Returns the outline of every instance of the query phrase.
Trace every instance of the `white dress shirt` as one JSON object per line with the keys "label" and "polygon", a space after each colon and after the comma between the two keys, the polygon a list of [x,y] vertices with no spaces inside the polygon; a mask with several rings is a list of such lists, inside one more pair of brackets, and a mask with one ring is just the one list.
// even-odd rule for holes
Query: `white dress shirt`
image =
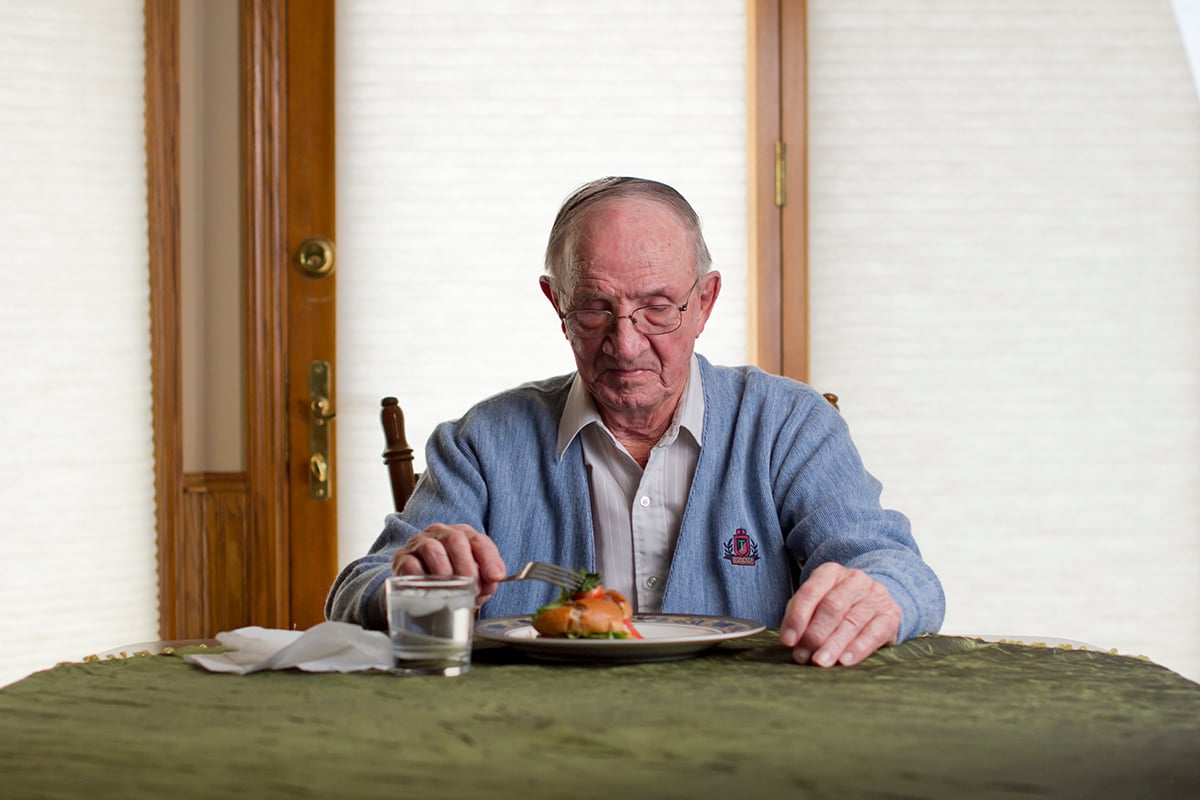
{"label": "white dress shirt", "polygon": [[620,592],[629,599],[637,613],[658,612],[702,442],[704,403],[698,361],[692,355],[689,378],[669,428],[652,449],[644,471],[604,424],[593,399],[577,374],[559,423],[557,448],[560,459],[575,436],[579,434],[589,479],[597,569],[605,586]]}

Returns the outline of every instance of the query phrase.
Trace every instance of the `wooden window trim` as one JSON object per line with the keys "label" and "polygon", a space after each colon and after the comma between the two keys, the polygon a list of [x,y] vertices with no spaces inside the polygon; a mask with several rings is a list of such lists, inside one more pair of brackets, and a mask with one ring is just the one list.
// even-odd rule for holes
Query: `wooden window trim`
{"label": "wooden window trim", "polygon": [[769,372],[778,373],[782,367],[780,310],[781,250],[779,235],[780,215],[775,200],[775,145],[780,139],[779,94],[779,0],[748,0],[747,17],[748,123],[747,214],[749,232],[748,277],[749,356],[752,362]]}
{"label": "wooden window trim", "polygon": [[[765,370],[806,381],[809,373],[807,284],[808,280],[806,59],[806,2],[802,0],[748,0],[747,12],[748,52],[748,166],[747,185],[749,233],[749,347],[751,360]],[[786,197],[783,207],[777,206],[776,147],[780,142],[786,147],[783,185]]]}
{"label": "wooden window trim", "polygon": [[781,310],[782,374],[806,382],[810,380],[808,287],[809,281],[808,246],[807,113],[807,58],[806,54],[807,12],[805,0],[781,0],[780,29],[780,102],[781,138],[787,145],[786,173],[787,199],[781,211],[780,236],[782,253],[780,298]]}

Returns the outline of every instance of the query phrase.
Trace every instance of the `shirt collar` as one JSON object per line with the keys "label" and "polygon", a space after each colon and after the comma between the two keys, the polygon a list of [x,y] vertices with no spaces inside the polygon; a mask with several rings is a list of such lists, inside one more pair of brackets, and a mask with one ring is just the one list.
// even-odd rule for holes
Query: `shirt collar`
{"label": "shirt collar", "polygon": [[[580,431],[589,425],[595,423],[606,429],[593,399],[586,389],[580,377],[576,372],[558,425],[557,452],[560,459]],[[690,361],[689,377],[671,424],[662,441],[668,443],[673,442],[681,429],[688,431],[699,446],[702,441],[704,402],[701,374],[697,357],[693,352]]]}

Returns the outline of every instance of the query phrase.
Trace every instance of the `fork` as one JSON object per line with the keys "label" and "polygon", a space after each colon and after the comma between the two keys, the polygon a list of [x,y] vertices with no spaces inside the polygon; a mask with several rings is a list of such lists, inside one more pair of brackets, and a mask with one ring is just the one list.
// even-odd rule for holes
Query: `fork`
{"label": "fork", "polygon": [[528,563],[514,574],[502,578],[500,582],[519,580],[539,580],[559,586],[569,591],[574,591],[582,584],[583,576],[579,572],[551,563],[534,561]]}

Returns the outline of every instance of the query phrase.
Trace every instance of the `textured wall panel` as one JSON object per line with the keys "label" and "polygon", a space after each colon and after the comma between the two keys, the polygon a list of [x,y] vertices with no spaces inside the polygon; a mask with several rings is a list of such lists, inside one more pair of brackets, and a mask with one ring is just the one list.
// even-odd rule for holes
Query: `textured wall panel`
{"label": "textured wall panel", "polygon": [[991,2],[952,0],[810,1],[812,381],[838,395],[870,469],[885,483],[885,502],[910,514],[927,556],[943,576],[948,594],[948,631],[1067,637],[1146,655],[1200,679],[1200,175],[1200,109],[1169,3],[1077,0]]}
{"label": "textured wall panel", "polygon": [[720,363],[743,363],[746,357],[745,22],[742,2],[564,2],[537,0],[477,2],[340,2],[338,6],[338,214],[339,248],[338,394],[340,557],[343,562],[363,553],[381,528],[390,501],[380,455],[379,398],[388,393],[400,397],[420,470],[424,443],[435,423],[457,416],[479,398],[525,381],[563,373],[575,368],[556,316],[538,288],[546,237],[560,201],[579,184],[607,174],[634,175],[662,180],[677,187],[697,207],[725,287],[698,349]]}

